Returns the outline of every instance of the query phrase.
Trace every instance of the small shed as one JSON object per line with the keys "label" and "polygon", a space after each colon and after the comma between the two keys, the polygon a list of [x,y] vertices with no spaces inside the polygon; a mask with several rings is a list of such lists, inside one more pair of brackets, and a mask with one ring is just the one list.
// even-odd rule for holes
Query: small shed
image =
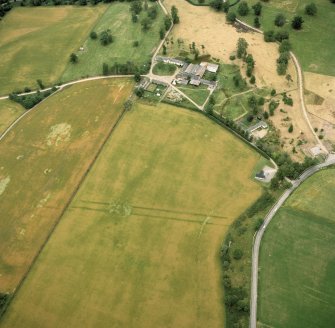
{"label": "small shed", "polygon": [[207,70],[208,71],[213,73],[217,73],[218,69],[219,69],[219,65],[211,63],[208,63],[206,68]]}

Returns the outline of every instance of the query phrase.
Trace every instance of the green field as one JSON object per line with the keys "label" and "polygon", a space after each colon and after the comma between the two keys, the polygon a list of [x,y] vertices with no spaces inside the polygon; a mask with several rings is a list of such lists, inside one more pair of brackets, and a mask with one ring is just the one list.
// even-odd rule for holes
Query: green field
{"label": "green field", "polygon": [[[98,34],[105,30],[110,29],[114,42],[106,46],[101,45],[99,39],[92,40],[87,33],[87,39],[83,45],[84,51],[78,51],[79,62],[75,64],[68,63],[67,68],[62,77],[63,80],[74,80],[86,76],[102,75],[102,64],[106,63],[111,66],[116,63],[121,64],[125,64],[128,62],[132,62],[137,65],[140,69],[149,68],[148,64],[155,49],[159,42],[159,31],[163,24],[163,14],[159,5],[157,5],[158,14],[151,27],[148,31],[143,31],[140,22],[148,14],[143,10],[140,14],[138,23],[132,23],[129,3],[112,3],[93,29]],[[133,41],[138,41],[139,45],[134,48]]]}
{"label": "green field", "polygon": [[16,103],[9,100],[0,100],[0,135],[5,131],[7,127],[9,127],[11,123],[15,121],[15,119],[25,112],[24,108],[20,105]]}
{"label": "green field", "polygon": [[0,94],[5,94],[17,90],[22,90],[24,87],[37,88],[36,80],[40,79],[46,84],[54,83],[60,78],[68,62],[70,53],[77,50],[87,37],[89,32],[101,14],[106,10],[107,6],[85,7],[79,7],[66,6],[62,7],[50,7],[16,8],[6,15],[4,19],[0,21]]}
{"label": "green field", "polygon": [[153,68],[153,72],[155,75],[164,76],[170,76],[174,74],[177,68],[176,65],[171,64],[167,64],[160,62],[161,63],[157,63]]}
{"label": "green field", "polygon": [[309,179],[295,192],[269,225],[262,242],[260,258],[260,281],[258,318],[260,323],[258,327],[301,327],[312,328],[335,327],[334,311],[335,305],[335,253],[334,249],[335,239],[335,206],[334,202],[335,192],[335,169],[330,169],[318,173]]}
{"label": "green field", "polygon": [[200,106],[204,104],[210,93],[207,87],[207,86],[202,85],[198,86],[186,85],[188,86],[179,86],[178,89],[182,91],[182,92],[193,100],[196,104],[200,105]]}
{"label": "green field", "polygon": [[[317,6],[318,12],[315,17],[306,15],[304,11],[306,4],[310,4],[311,0],[290,0],[286,1],[278,0],[272,0],[267,3],[262,2],[263,10],[260,20],[262,30],[285,30],[290,32],[290,39],[293,45],[293,51],[297,56],[303,68],[303,70],[322,74],[335,76],[335,44],[334,40],[335,28],[335,5],[328,0],[315,0],[314,2]],[[303,16],[304,22],[302,30],[296,31],[291,28],[291,20],[294,15],[299,15]],[[277,28],[274,23],[275,16],[279,13],[283,13],[286,17],[288,21],[282,28]],[[250,12],[248,16],[239,18],[253,25],[255,15]],[[250,6],[257,2],[256,0],[247,2]],[[234,6],[232,10],[237,10]]]}
{"label": "green field", "polygon": [[251,172],[260,159],[259,155],[229,133],[200,114],[164,104],[156,106],[137,104],[126,115],[112,135],[86,179],[3,318],[2,327],[58,327],[60,323],[66,327],[222,327],[224,321],[218,252],[226,231],[233,220],[251,204],[261,194],[261,187],[249,178]]}
{"label": "green field", "polygon": [[15,126],[0,143],[0,206],[1,210],[0,231],[0,292],[11,291],[16,287],[63,209],[111,128],[118,118],[123,108],[123,104],[130,94],[133,86],[132,81],[124,80],[107,80],[90,82],[78,84],[53,95],[48,99],[39,105]]}
{"label": "green field", "polygon": [[247,112],[246,103],[245,105],[246,100],[245,97],[241,96],[239,97],[235,97],[228,100],[223,104],[225,105],[218,105],[214,107],[214,110],[218,112],[225,117],[234,120],[240,117]]}

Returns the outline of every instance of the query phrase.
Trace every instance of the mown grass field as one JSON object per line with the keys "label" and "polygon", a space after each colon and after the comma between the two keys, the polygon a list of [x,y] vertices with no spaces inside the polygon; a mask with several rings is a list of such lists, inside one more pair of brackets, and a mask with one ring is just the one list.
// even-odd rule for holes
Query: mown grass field
{"label": "mown grass field", "polygon": [[[102,31],[109,29],[114,39],[113,43],[106,46],[101,45],[99,39],[92,40],[87,33],[87,38],[83,46],[85,51],[78,51],[79,62],[75,64],[68,63],[67,68],[62,77],[63,80],[73,80],[81,78],[83,76],[102,75],[102,68],[104,62],[111,66],[116,63],[121,64],[125,64],[129,61],[140,67],[144,66],[149,67],[148,64],[160,39],[159,36],[159,31],[163,24],[163,14],[159,5],[157,5],[158,14],[148,31],[142,31],[141,20],[147,16],[147,12],[142,10],[137,23],[133,23],[131,19],[130,4],[126,2],[122,3],[117,2],[110,5],[102,17],[92,29],[99,35]],[[138,41],[139,45],[134,48],[133,41]]]}
{"label": "mown grass field", "polygon": [[0,100],[0,136],[12,122],[22,114],[25,112],[24,108],[20,105],[9,100]]}
{"label": "mown grass field", "polygon": [[39,326],[58,327],[60,322],[66,327],[222,327],[224,321],[222,288],[220,283],[221,273],[218,254],[224,235],[232,221],[252,203],[261,193],[261,187],[249,178],[251,172],[261,157],[232,135],[200,114],[163,104],[156,106],[137,104],[126,115],[111,137],[17,295],[3,318],[3,328],[23,325],[28,328]]}
{"label": "mown grass field", "polygon": [[267,229],[262,242],[260,258],[260,282],[258,319],[261,327],[303,327],[309,328],[335,327],[334,309],[335,305],[335,253],[334,249],[335,237],[335,207],[334,203],[335,187],[334,169],[329,169],[318,173],[306,181],[291,197],[284,207],[280,210]]}
{"label": "mown grass field", "polygon": [[36,80],[40,79],[46,84],[54,83],[60,78],[69,60],[70,53],[77,50],[85,40],[90,30],[102,13],[106,10],[107,6],[85,7],[79,7],[66,6],[62,7],[50,7],[16,8],[6,15],[4,19],[0,21],[0,94],[5,94],[26,87],[37,88]]}
{"label": "mown grass field", "polygon": [[186,85],[188,86],[180,86],[177,88],[183,92],[183,93],[189,97],[196,103],[201,106],[202,105],[203,105],[210,93],[206,86],[202,85],[198,86]]}
{"label": "mown grass field", "polygon": [[93,159],[103,141],[118,118],[123,108],[123,104],[130,94],[133,84],[130,80],[109,80],[89,82],[76,85],[54,95],[41,104],[18,123],[15,127],[0,143],[0,206],[1,210],[0,231],[0,292],[12,291],[25,273],[35,255],[41,246],[53,225],[63,210],[66,203]]}
{"label": "mown grass field", "polygon": [[[261,29],[265,31],[270,30],[284,30],[289,31],[294,53],[298,56],[299,61],[303,68],[303,70],[322,74],[335,76],[335,44],[334,40],[335,28],[335,5],[328,0],[318,0],[312,1],[317,5],[318,11],[316,16],[309,16],[305,14],[305,6],[312,2],[309,0],[301,0],[303,1],[293,0],[286,1],[278,0],[273,0],[267,3],[262,3],[263,7],[263,11],[260,19]],[[302,30],[298,31],[292,29],[291,24],[291,20],[294,15],[299,15],[303,16],[304,21]],[[274,24],[275,16],[280,13],[282,13],[286,16],[287,22],[282,28],[277,28]],[[248,16],[239,18],[253,25],[255,15],[250,12]],[[251,6],[258,1],[254,0],[247,3]],[[237,10],[237,5],[230,10]]]}

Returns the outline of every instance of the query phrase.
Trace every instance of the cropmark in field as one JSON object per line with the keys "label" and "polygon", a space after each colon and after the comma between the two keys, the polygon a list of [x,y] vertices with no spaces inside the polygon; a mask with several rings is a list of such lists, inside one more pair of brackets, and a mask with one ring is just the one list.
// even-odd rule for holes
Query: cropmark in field
{"label": "cropmark in field", "polygon": [[48,235],[93,159],[99,148],[123,110],[123,104],[129,96],[133,85],[131,81],[123,79],[88,82],[75,85],[55,94],[34,109],[19,122],[5,137],[0,144],[0,206],[1,210],[0,231],[0,292],[12,292],[16,287],[29,267],[33,259]]}
{"label": "cropmark in field", "polygon": [[232,221],[252,203],[261,193],[261,187],[249,178],[251,172],[261,157],[235,137],[200,114],[164,104],[153,106],[138,103],[123,119],[106,145],[66,213],[4,316],[3,327],[21,326],[24,322],[26,328],[39,326],[58,327],[60,318],[63,326],[71,327],[89,326],[94,327],[222,327],[224,321],[222,288],[220,283],[221,273],[218,254],[224,235]]}

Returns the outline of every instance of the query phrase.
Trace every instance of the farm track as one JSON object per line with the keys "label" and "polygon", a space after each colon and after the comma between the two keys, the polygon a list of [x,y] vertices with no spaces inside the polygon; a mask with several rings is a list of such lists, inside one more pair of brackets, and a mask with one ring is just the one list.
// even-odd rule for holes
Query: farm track
{"label": "farm track", "polygon": [[[257,299],[259,250],[262,237],[266,228],[278,210],[292,193],[308,178],[320,170],[335,164],[335,157],[331,154],[325,163],[317,165],[307,170],[295,181],[293,181],[293,186],[289,189],[285,191],[278,201],[270,211],[266,217],[264,222],[257,234],[254,242],[252,254],[252,278],[251,291],[250,314],[250,328],[256,328],[257,320]],[[30,266],[12,295],[11,301],[20,289],[42,251],[46,245],[80,188],[113,132],[122,120],[126,113],[125,108],[116,122],[111,128],[75,189],[66,203],[59,217],[55,222],[46,239],[36,254]],[[298,81],[299,95],[301,103],[301,107],[304,117],[316,140],[320,147],[328,154],[329,153],[321,141],[317,136],[309,120],[305,104],[304,95],[303,75],[301,67],[295,55],[290,51],[291,57],[295,65],[298,77]],[[120,78],[128,78],[133,75],[113,75],[109,76],[100,76],[83,79],[66,83],[60,86],[56,92],[62,91],[65,87],[80,83],[85,82],[103,79]],[[34,110],[37,106],[24,113],[11,124],[0,136],[0,141],[15,127],[17,123],[27,115],[30,111]],[[209,98],[209,96],[203,106],[199,106],[195,102],[169,83],[170,86],[194,104],[202,112]],[[159,51],[173,27],[173,23],[153,55],[153,59],[157,55]],[[241,21],[237,20],[242,25],[258,33],[263,33],[263,32]],[[151,65],[149,74],[144,76],[151,78],[155,77],[152,73],[153,65]],[[165,6],[158,0],[159,4],[166,15],[167,13]],[[11,302],[9,302],[1,315],[4,315]],[[19,94],[26,95],[37,93],[37,91]],[[4,100],[9,98],[9,96],[1,96],[0,100]],[[41,92],[51,90],[51,87],[41,90]]]}
{"label": "farm track", "polygon": [[55,230],[66,212],[83,183],[91,170],[91,169],[100,155],[104,147],[119,124],[121,122],[127,111],[124,107],[120,115],[116,122],[112,125],[105,138],[102,142],[96,153],[92,159],[77,185],[71,194],[64,207],[61,213],[51,228],[45,240],[38,250],[27,270],[20,281],[18,285],[15,289],[9,301],[2,312],[0,318],[4,316],[11,302],[22,286],[29,274],[31,270],[37,261],[39,256],[50,239]]}

